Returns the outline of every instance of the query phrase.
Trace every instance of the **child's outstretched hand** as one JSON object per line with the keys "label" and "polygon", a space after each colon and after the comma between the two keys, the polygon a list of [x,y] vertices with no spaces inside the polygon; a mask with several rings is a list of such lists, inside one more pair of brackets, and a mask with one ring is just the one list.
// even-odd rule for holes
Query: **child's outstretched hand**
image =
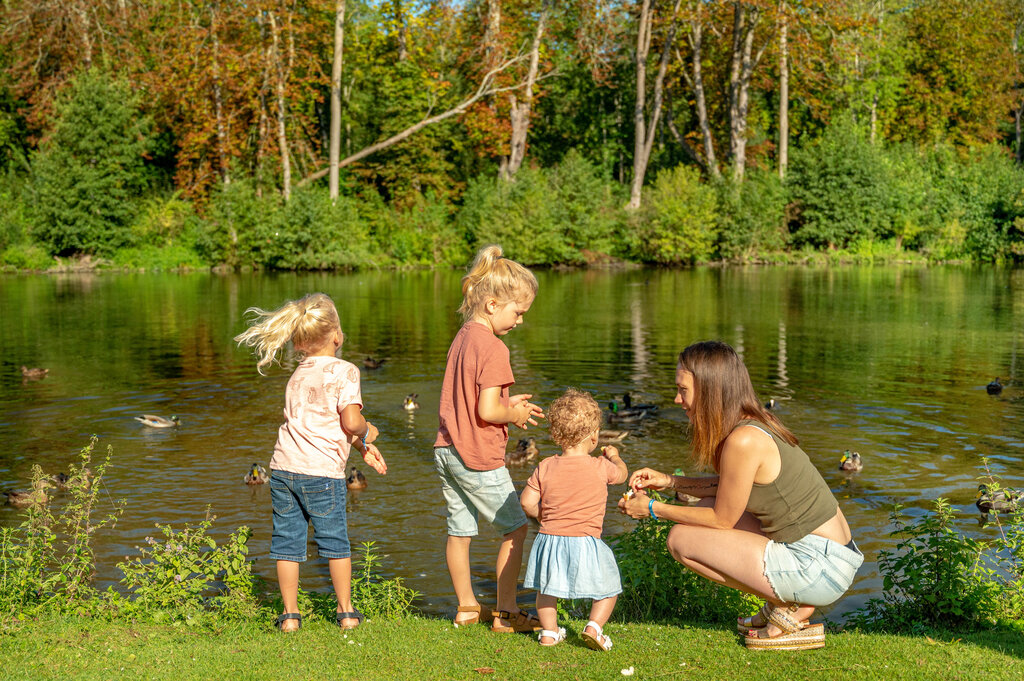
{"label": "child's outstretched hand", "polygon": [[619,453],[617,448],[611,445],[609,445],[602,447],[601,452],[603,457],[610,459],[614,456],[618,456]]}
{"label": "child's outstretched hand", "polygon": [[368,443],[363,454],[363,461],[379,474],[386,475],[387,469],[386,463],[378,448],[374,445]]}
{"label": "child's outstretched hand", "polygon": [[533,394],[520,394],[509,397],[509,407],[515,411],[518,418],[514,422],[516,425],[526,430],[527,424],[538,425],[536,418],[544,418],[543,409],[539,406],[528,401]]}

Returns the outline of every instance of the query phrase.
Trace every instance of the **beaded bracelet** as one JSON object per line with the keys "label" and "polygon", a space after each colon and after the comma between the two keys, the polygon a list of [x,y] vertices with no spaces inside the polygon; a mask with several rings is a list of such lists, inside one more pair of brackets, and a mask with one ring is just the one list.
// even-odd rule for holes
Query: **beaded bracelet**
{"label": "beaded bracelet", "polygon": [[656,516],[654,511],[653,508],[654,499],[650,499],[649,502],[649,513],[651,518],[655,520],[658,520],[657,516]]}

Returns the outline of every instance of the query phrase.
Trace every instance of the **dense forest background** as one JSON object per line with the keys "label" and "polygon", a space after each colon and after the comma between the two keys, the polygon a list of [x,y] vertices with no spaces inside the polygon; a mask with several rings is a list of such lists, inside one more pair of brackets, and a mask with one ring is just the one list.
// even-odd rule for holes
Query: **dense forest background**
{"label": "dense forest background", "polygon": [[1024,259],[1024,178],[1022,150],[1024,0],[255,0],[5,0],[0,7],[0,264],[9,269],[42,269],[84,262],[151,268],[225,266],[287,269],[464,264],[479,243],[500,242],[508,255],[532,265],[623,260],[669,264],[840,259],[1010,262]]}

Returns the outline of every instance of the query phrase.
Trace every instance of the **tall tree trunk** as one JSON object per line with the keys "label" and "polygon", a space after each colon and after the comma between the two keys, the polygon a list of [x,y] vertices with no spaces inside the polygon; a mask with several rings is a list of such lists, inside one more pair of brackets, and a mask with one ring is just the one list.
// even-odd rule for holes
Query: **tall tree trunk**
{"label": "tall tree trunk", "polygon": [[341,102],[341,83],[343,59],[344,31],[344,19],[346,7],[346,0],[335,0],[334,47],[332,65],[330,103],[329,178],[329,194],[332,202],[336,201],[339,195],[339,172],[338,163],[340,158],[341,118],[342,107]]}
{"label": "tall tree trunk", "polygon": [[673,6],[671,19],[667,28],[657,74],[655,78],[650,125],[646,120],[646,61],[650,50],[653,15],[652,0],[642,0],[638,26],[636,60],[636,102],[634,110],[635,135],[633,173],[630,199],[626,209],[635,210],[640,207],[643,183],[656,135],[663,102],[663,85],[677,26],[676,21],[681,0],[676,0]]}
{"label": "tall tree trunk", "polygon": [[290,199],[291,187],[291,168],[289,147],[287,137],[286,114],[285,79],[286,75],[280,48],[280,37],[276,19],[274,14],[272,10],[268,14],[272,37],[272,57],[276,72],[277,114],[277,125],[278,139],[282,168],[282,196],[286,202]]}
{"label": "tall tree trunk", "polygon": [[779,178],[784,179],[788,165],[789,135],[789,72],[787,35],[788,31],[787,5],[786,0],[780,0],[780,43],[779,122],[778,163]]}
{"label": "tall tree trunk", "polygon": [[[875,81],[873,89],[872,101],[870,107],[870,142],[873,146],[876,140],[877,130],[879,96],[878,91],[880,76],[880,57],[876,52],[875,59]],[[875,5],[877,16],[877,28],[876,49],[880,49],[883,39],[883,23],[885,15],[885,4],[884,0],[879,0]]]}
{"label": "tall tree trunk", "polygon": [[500,36],[501,26],[501,0],[488,0],[488,8],[483,45],[485,57],[485,69],[489,70],[495,67],[500,60],[501,52],[501,40]]}
{"label": "tall tree trunk", "polygon": [[550,0],[544,0],[538,19],[530,53],[530,60],[526,82],[521,99],[516,93],[509,94],[510,104],[511,134],[509,159],[503,175],[504,179],[509,180],[513,179],[524,159],[534,95],[533,90],[537,75],[539,60],[539,51],[550,6]]}
{"label": "tall tree trunk", "polygon": [[730,156],[733,166],[735,179],[740,180],[744,177],[746,147],[747,117],[749,106],[749,88],[752,74],[764,52],[764,45],[755,58],[753,54],[753,46],[755,30],[761,16],[760,10],[753,7],[746,7],[743,2],[736,0],[734,4],[734,23],[729,87],[730,113]]}
{"label": "tall tree trunk", "polygon": [[1022,114],[1024,114],[1024,90],[1021,81],[1023,77],[1021,66],[1020,42],[1024,27],[1024,14],[1017,13],[1012,44],[1012,51],[1015,62],[1014,66],[1017,73],[1016,83],[1017,87],[1017,100],[1014,112],[1015,126],[1015,158],[1018,165],[1024,164],[1024,139],[1022,139]]}
{"label": "tall tree trunk", "polygon": [[408,39],[407,30],[404,13],[403,0],[393,0],[393,4],[395,19],[397,26],[397,48],[399,61],[405,61],[408,56],[408,47],[407,43]]}
{"label": "tall tree trunk", "polygon": [[212,52],[211,57],[211,67],[213,78],[213,94],[219,171],[224,185],[230,185],[230,159],[227,148],[228,135],[225,121],[220,66],[219,41],[216,18],[216,6],[210,5],[210,28]]}
{"label": "tall tree trunk", "polygon": [[703,52],[703,0],[697,0],[691,6],[690,29],[688,33],[688,41],[690,45],[692,54],[692,61],[690,73],[683,72],[694,95],[695,105],[705,157],[705,166],[708,172],[714,177],[720,177],[712,133],[707,110],[702,64]]}

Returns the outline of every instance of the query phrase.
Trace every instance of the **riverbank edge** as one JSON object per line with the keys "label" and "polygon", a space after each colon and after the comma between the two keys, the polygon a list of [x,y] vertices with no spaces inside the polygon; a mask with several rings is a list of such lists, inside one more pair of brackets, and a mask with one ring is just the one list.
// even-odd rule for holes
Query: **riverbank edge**
{"label": "riverbank edge", "polygon": [[395,621],[370,621],[347,633],[324,621],[307,622],[299,634],[278,634],[268,622],[225,623],[211,628],[73,618],[47,618],[5,622],[0,628],[0,669],[11,679],[78,679],[147,678],[181,680],[218,678],[271,679],[285,678],[464,679],[623,679],[631,668],[633,679],[667,678],[820,679],[1019,679],[1024,673],[1024,637],[1006,628],[966,634],[936,631],[900,636],[849,631],[828,633],[824,649],[798,652],[746,651],[736,633],[723,627],[692,624],[609,624],[607,630],[616,645],[606,654],[586,649],[579,638],[584,621],[559,622],[570,632],[566,642],[542,649],[531,635],[492,634],[483,623],[455,629],[448,620],[413,616]]}

